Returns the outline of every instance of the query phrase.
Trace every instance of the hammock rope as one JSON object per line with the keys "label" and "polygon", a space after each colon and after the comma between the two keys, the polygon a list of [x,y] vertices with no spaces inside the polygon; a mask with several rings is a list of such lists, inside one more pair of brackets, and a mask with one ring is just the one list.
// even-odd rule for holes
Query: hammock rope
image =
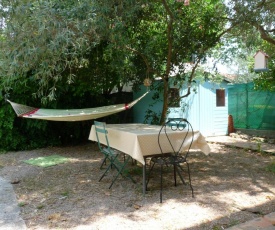
{"label": "hammock rope", "polygon": [[149,91],[147,92],[135,100],[128,104],[119,104],[99,107],[95,108],[73,109],[64,110],[60,109],[51,109],[37,108],[15,103],[9,100],[7,100],[11,105],[18,117],[27,118],[47,120],[56,121],[79,121],[90,120],[99,118],[107,116],[124,111],[132,107],[144,97],[146,96]]}

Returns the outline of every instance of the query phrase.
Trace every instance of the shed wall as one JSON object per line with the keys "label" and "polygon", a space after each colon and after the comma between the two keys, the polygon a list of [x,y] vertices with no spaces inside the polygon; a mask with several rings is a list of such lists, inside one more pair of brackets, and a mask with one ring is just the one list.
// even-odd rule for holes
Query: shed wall
{"label": "shed wall", "polygon": [[[210,136],[227,135],[228,123],[228,95],[226,85],[222,85],[225,89],[225,107],[216,107],[216,89],[220,89],[220,87],[222,86],[207,82],[206,83],[197,85],[197,93],[192,92],[187,98],[183,98],[181,102],[181,107],[170,108],[169,110],[168,117],[183,117],[188,119],[192,125],[194,130],[199,130],[205,136]],[[142,102],[137,104],[133,107],[134,121],[140,123],[144,123],[145,118],[147,109],[151,109],[160,115],[162,110],[162,100],[152,106],[150,106],[154,101],[152,98],[154,92],[150,92]],[[146,87],[142,87],[142,90],[139,92],[134,94],[134,98],[136,98],[146,91]],[[187,91],[185,89],[181,89],[181,96]]]}

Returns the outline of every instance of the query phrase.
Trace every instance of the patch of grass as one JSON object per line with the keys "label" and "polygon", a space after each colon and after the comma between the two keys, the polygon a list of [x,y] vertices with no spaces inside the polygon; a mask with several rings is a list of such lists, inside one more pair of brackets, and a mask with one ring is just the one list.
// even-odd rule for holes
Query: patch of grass
{"label": "patch of grass", "polygon": [[129,173],[132,175],[142,175],[142,169],[143,171],[142,167],[136,167],[129,169]]}
{"label": "patch of grass", "polygon": [[270,172],[275,173],[275,162],[273,162],[269,164],[266,168],[266,170]]}
{"label": "patch of grass", "polygon": [[41,204],[37,206],[37,209],[43,209],[45,207],[43,206],[45,205]]}
{"label": "patch of grass", "polygon": [[19,202],[18,205],[19,207],[23,207],[27,204],[24,202]]}
{"label": "patch of grass", "polygon": [[257,143],[257,148],[258,152],[262,152],[262,143],[258,142]]}
{"label": "patch of grass", "polygon": [[62,192],[61,195],[65,197],[68,197],[69,193],[68,191],[64,191],[66,192]]}

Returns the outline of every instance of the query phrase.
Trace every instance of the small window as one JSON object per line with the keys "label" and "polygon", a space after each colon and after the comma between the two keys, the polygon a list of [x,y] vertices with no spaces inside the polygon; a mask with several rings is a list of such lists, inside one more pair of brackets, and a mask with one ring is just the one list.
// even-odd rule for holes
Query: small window
{"label": "small window", "polygon": [[225,90],[223,89],[216,89],[216,106],[218,107],[225,106]]}
{"label": "small window", "polygon": [[180,98],[179,89],[177,88],[170,88],[169,91],[169,96],[168,94],[169,100],[169,107],[180,107]]}

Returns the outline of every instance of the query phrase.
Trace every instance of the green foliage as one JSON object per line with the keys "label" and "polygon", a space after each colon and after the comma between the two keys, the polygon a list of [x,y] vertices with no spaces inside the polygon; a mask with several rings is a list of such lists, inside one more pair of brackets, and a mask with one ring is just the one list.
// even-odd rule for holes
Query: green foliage
{"label": "green foliage", "polygon": [[[50,143],[54,143],[52,138],[46,131],[47,123],[44,121],[36,121],[32,122],[29,120],[22,119],[20,118],[16,118],[16,115],[13,110],[9,103],[5,102],[4,95],[6,93],[3,88],[0,92],[0,118],[0,139],[1,137],[0,148],[2,150],[16,150],[31,149],[45,146]],[[34,84],[31,82],[18,82],[13,89],[13,99],[20,103],[33,103],[33,99],[31,97],[31,86]],[[30,87],[23,87],[26,83]]]}
{"label": "green foliage", "polygon": [[232,33],[236,36],[247,37],[254,45],[255,43],[254,39],[260,35],[262,39],[273,45],[275,44],[274,29],[274,24],[273,24],[275,17],[274,13],[275,9],[274,1],[243,0],[243,1],[236,0],[232,0],[226,3],[227,9],[227,15],[230,28],[230,33]]}
{"label": "green foliage", "polygon": [[160,116],[162,115],[150,109],[149,109],[145,112],[146,114],[144,119],[144,123],[152,124],[155,125],[159,125],[160,123]]}
{"label": "green foliage", "polygon": [[268,62],[268,70],[269,71],[260,73],[256,74],[259,76],[254,80],[255,88],[255,89],[260,90],[272,92],[275,92],[275,45],[272,45],[265,42],[264,41],[261,47],[259,48],[269,55]]}
{"label": "green foliage", "polygon": [[[14,113],[8,104],[4,102],[3,98],[0,98],[0,106],[1,104],[0,111],[0,140],[1,138],[0,149],[2,151],[7,149],[14,150],[20,148],[20,143],[25,141],[25,138],[19,134],[18,129],[14,129],[13,125],[15,117]],[[8,148],[6,147],[9,146]]]}
{"label": "green foliage", "polygon": [[[95,91],[107,94],[116,86],[120,90],[125,83],[131,81],[139,83],[143,81],[145,77],[160,77],[164,79],[171,77],[174,71],[178,71],[182,76],[186,69],[185,62],[190,60],[191,55],[195,57],[194,70],[198,63],[204,59],[207,50],[218,43],[225,21],[220,19],[224,14],[224,7],[221,1],[206,1],[202,0],[194,1],[188,6],[174,0],[158,1],[143,0],[138,2],[133,0],[121,1],[108,0],[104,1],[59,1],[55,0],[49,1],[27,1],[11,2],[6,0],[1,3],[0,14],[5,20],[6,26],[2,28],[2,35],[0,55],[0,76],[4,76],[3,83],[7,89],[20,80],[31,77],[36,84],[37,91],[33,93],[44,102],[58,98],[58,94],[68,88],[70,84],[84,84]],[[167,108],[167,84],[164,84],[164,104],[162,116]],[[190,83],[194,75],[194,71],[187,77]]]}
{"label": "green foliage", "polygon": [[[174,0],[156,1],[114,0],[98,1],[83,0],[79,1],[59,1],[55,0],[47,1],[15,1],[2,0],[0,10],[0,15],[5,21],[6,25],[1,28],[0,70],[1,92],[10,94],[13,101],[37,107],[47,106],[47,108],[69,108],[92,107],[109,104],[110,100],[108,96],[115,86],[120,91],[125,83],[132,82],[137,84],[142,82],[146,76],[151,79],[159,76],[162,80],[162,90],[164,103],[161,120],[165,118],[168,104],[169,80],[177,71],[177,82],[185,82],[188,86],[192,86],[198,64],[204,61],[208,50],[216,45],[222,35],[226,20],[220,20],[225,15],[223,1],[202,0],[192,1],[189,7],[180,2]],[[16,118],[13,122],[11,117],[10,124],[13,133],[18,129],[18,135],[15,141],[15,148],[24,147],[37,147],[51,143],[64,142],[70,142],[71,138],[79,138],[86,135],[89,124],[80,122],[74,124],[27,120]],[[190,72],[186,75],[187,69],[185,63],[190,61],[190,57],[194,57]],[[157,120],[157,114],[151,114],[155,123]],[[9,147],[9,143],[5,143],[5,148]]]}
{"label": "green foliage", "polygon": [[27,203],[23,202],[19,202],[18,205],[19,207],[23,207],[27,205]]}
{"label": "green foliage", "polygon": [[255,88],[257,90],[262,90],[266,91],[275,92],[275,69],[271,69],[268,73],[265,73],[259,74],[259,77],[255,79],[254,78]]}
{"label": "green foliage", "polygon": [[275,162],[270,163],[267,167],[266,170],[270,172],[275,173]]}
{"label": "green foliage", "polygon": [[[0,67],[0,76],[5,76],[4,83],[8,85],[12,84],[20,76],[19,78],[32,76],[38,83],[39,87],[36,93],[38,97],[47,97],[52,100],[55,96],[55,87],[57,83],[64,78],[69,83],[73,82],[75,75],[75,69],[79,69],[86,65],[87,61],[84,56],[98,41],[95,30],[94,19],[95,14],[90,6],[90,1],[28,1],[12,2],[3,0],[1,3],[0,17],[5,18],[6,26],[2,31],[4,40],[1,40]],[[69,70],[64,74],[65,70]]]}
{"label": "green foliage", "polygon": [[[274,35],[275,5],[273,1],[243,0],[245,1],[233,0],[228,2],[227,7],[227,15],[229,19],[229,24],[228,35],[225,37],[230,40],[235,42],[228,46],[231,52],[228,56],[232,56],[237,60],[232,63],[240,67],[238,71],[241,72],[240,79],[244,82],[248,82],[252,80],[252,77],[255,84],[255,88],[259,90],[275,91],[274,62],[275,37]],[[254,63],[253,56],[258,50],[262,50],[270,55],[269,60],[269,71],[264,73],[254,74]],[[243,75],[244,66],[247,73]],[[238,49],[234,49],[234,44],[238,46]],[[238,50],[242,53],[237,54],[233,52],[238,52]]]}
{"label": "green foliage", "polygon": [[[3,88],[0,92],[0,139],[1,137],[0,148],[1,151],[8,150],[19,150],[32,149],[56,145],[78,144],[79,143],[88,141],[88,137],[93,121],[71,122],[59,122],[38,120],[21,118],[17,118],[15,113],[9,103],[5,102],[4,97],[6,92]],[[70,109],[71,108],[85,108],[101,106],[115,103],[118,101],[114,101],[108,96],[100,94],[93,94],[93,91],[82,82],[78,85],[77,82],[62,89],[58,90],[57,99],[56,101],[47,102],[47,105],[43,105],[40,100],[32,97],[32,93],[36,91],[35,83],[30,80],[26,80],[25,82],[18,81],[10,91],[10,100],[18,103],[40,108],[44,106],[48,108]],[[111,123],[112,119],[116,119],[120,116],[119,115],[108,118]],[[125,103],[129,102],[133,98],[129,98]],[[123,100],[127,99],[124,95]]]}
{"label": "green foliage", "polygon": [[[90,89],[91,93],[100,93],[109,94],[115,85],[119,91],[125,83],[130,81],[136,77],[136,71],[133,67],[130,60],[133,56],[129,52],[118,48],[110,41],[113,36],[117,37],[120,35],[110,34],[110,26],[114,20],[108,21],[106,13],[109,13],[111,9],[107,9],[104,2],[95,4],[89,0],[79,1],[21,1],[16,3],[4,0],[2,0],[0,10],[0,16],[5,19],[6,26],[0,29],[2,37],[0,44],[0,77],[2,77],[2,83],[7,91],[20,81],[30,78],[35,81],[36,87],[32,94],[46,103],[55,99],[74,83],[79,84]],[[134,2],[126,1],[123,9],[128,10],[124,17],[129,18],[129,13],[134,7]],[[78,95],[84,92],[74,92]],[[120,26],[116,26],[115,33],[117,30]],[[119,9],[113,9],[113,13]]]}

